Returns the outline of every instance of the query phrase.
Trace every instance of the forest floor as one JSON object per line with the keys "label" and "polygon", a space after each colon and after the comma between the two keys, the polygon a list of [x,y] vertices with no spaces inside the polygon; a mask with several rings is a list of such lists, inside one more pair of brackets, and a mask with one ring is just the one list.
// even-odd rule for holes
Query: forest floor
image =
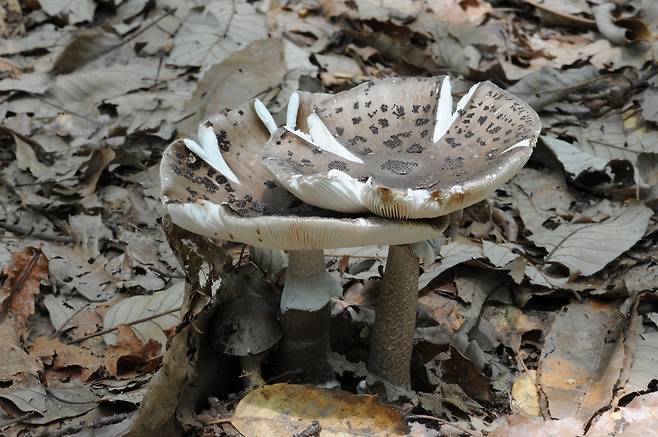
{"label": "forest floor", "polygon": [[[337,92],[379,77],[450,74],[458,98],[475,82],[489,80],[527,101],[541,115],[542,135],[531,159],[520,173],[488,199],[465,210],[457,233],[437,249],[436,261],[422,266],[411,390],[389,388],[390,405],[357,394],[357,382],[370,376],[363,365],[368,352],[367,335],[386,258],[385,246],[326,251],[329,269],[343,284],[344,296],[333,303],[331,362],[344,392],[291,385],[271,374],[270,358],[265,359],[265,377],[276,383],[243,395],[240,370],[234,358],[224,357],[213,381],[182,379],[180,401],[169,414],[186,435],[255,436],[334,435],[347,431],[346,419],[364,435],[559,435],[564,436],[655,435],[658,424],[658,177],[658,67],[657,62],[658,2],[651,0],[345,0],[192,0],[1,0],[0,5],[0,313],[0,436],[118,436],[129,428],[170,343],[183,324],[185,274],[168,243],[161,221],[159,162],[166,145],[180,136],[194,136],[197,123],[258,96],[275,114],[282,112],[292,90]],[[239,275],[248,276],[237,288],[280,290],[284,259],[278,251],[259,252],[226,242],[222,254],[231,257]]]}

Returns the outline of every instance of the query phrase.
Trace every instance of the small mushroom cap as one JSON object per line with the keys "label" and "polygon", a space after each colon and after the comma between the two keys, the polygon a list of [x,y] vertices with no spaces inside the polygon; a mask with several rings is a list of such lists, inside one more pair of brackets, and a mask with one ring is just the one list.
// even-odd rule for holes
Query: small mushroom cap
{"label": "small mushroom cap", "polygon": [[[417,221],[395,221],[364,214],[356,216],[318,209],[302,203],[277,182],[262,165],[263,146],[271,136],[257,117],[253,100],[224,115],[218,115],[208,120],[216,136],[225,162],[239,182],[232,182],[187,147],[184,140],[173,141],[164,152],[160,167],[162,198],[174,223],[192,232],[214,238],[242,242],[254,246],[290,250],[335,248],[377,244],[401,244],[412,243],[435,237],[445,229],[447,222],[441,219]],[[317,99],[327,97],[300,93],[299,128],[306,129],[306,117]]]}
{"label": "small mushroom cap", "polygon": [[216,338],[214,344],[216,349],[229,355],[240,356],[253,355],[268,350],[278,342],[281,337],[281,333],[273,310],[266,302],[254,297],[238,297],[220,305],[214,316],[214,325]]}
{"label": "small mushroom cap", "polygon": [[368,82],[330,97],[315,105],[314,110],[329,132],[355,159],[344,153],[339,155],[292,132],[279,129],[267,143],[263,163],[286,188],[301,200],[318,207],[349,213],[372,212],[383,217],[398,218],[421,218],[438,217],[471,205],[485,198],[516,174],[530,157],[540,131],[538,115],[526,103],[489,82],[477,84],[462,99],[453,113],[449,79],[445,76],[431,78],[391,78]]}

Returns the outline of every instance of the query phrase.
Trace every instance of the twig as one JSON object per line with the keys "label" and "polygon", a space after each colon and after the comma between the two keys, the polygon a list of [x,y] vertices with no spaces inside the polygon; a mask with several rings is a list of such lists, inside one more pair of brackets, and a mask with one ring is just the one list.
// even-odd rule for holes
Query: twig
{"label": "twig", "polygon": [[[182,306],[180,306],[161,313],[156,314],[133,321],[122,324],[120,325],[125,325],[129,326],[152,320],[153,319],[182,310]],[[68,341],[67,344],[77,344],[86,340],[92,338],[112,332],[118,329],[119,325],[103,330],[75,339]]]}
{"label": "twig", "polygon": [[314,437],[319,436],[321,431],[322,431],[322,428],[318,420],[313,420],[309,426],[301,432],[293,434],[293,437]]}
{"label": "twig", "polygon": [[0,227],[22,238],[31,237],[38,239],[49,241],[69,243],[74,242],[74,238],[69,236],[64,236],[47,234],[39,233],[34,233],[30,230],[19,226],[11,225],[6,223],[0,222]]}
{"label": "twig", "polygon": [[59,336],[64,330],[68,324],[73,318],[91,305],[91,303],[87,303],[87,304],[83,306],[77,310],[65,320],[65,321],[50,337],[51,339]]}
{"label": "twig", "polygon": [[8,295],[11,296],[18,292],[22,287],[24,283],[28,276],[37,264],[38,261],[42,254],[41,250],[37,249],[26,266],[24,266],[11,290],[10,290]]}
{"label": "twig", "polygon": [[422,419],[435,421],[441,424],[446,426],[450,426],[464,433],[473,436],[477,435],[471,431],[456,425],[450,421],[442,419],[437,417],[426,415],[416,415],[415,414],[406,416],[406,420]]}
{"label": "twig", "polygon": [[78,433],[84,429],[94,429],[118,423],[131,417],[133,413],[121,413],[118,414],[102,418],[98,420],[91,422],[82,421],[76,424],[74,424],[58,430],[46,430],[36,433],[32,433],[28,434],[28,437],[60,437],[73,434]]}

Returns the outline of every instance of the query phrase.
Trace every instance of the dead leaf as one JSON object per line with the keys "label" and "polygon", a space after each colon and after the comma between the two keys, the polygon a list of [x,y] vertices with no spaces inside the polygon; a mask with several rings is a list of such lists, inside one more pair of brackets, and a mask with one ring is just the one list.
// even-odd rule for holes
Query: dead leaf
{"label": "dead leaf", "polygon": [[67,74],[71,73],[80,67],[106,53],[121,44],[122,40],[116,34],[106,31],[102,26],[78,32],[76,36],[59,55],[55,61],[52,70],[55,74]]}
{"label": "dead leaf", "polygon": [[539,397],[536,382],[537,372],[534,370],[530,370],[523,373],[516,378],[511,392],[514,406],[523,413],[529,416],[540,416]]}
{"label": "dead leaf", "polygon": [[29,246],[19,252],[13,254],[11,262],[4,267],[3,274],[7,277],[0,292],[0,316],[10,315],[15,321],[21,337],[26,338],[30,330],[29,319],[35,312],[35,300],[40,291],[40,282],[48,279],[48,260],[40,249]]}
{"label": "dead leaf", "polygon": [[197,66],[206,67],[221,62],[234,52],[243,48],[255,40],[268,37],[265,16],[257,11],[255,6],[244,0],[218,0],[206,6],[206,10],[202,12],[197,9],[192,10],[183,22],[182,26],[175,36],[173,49],[168,58],[168,63],[181,66]]}
{"label": "dead leaf", "polygon": [[40,363],[25,352],[21,346],[16,325],[12,319],[5,319],[0,325],[0,356],[3,358],[0,361],[0,382],[5,386],[15,383],[20,384],[24,382],[37,382],[38,375],[43,372],[43,367]]}
{"label": "dead leaf", "polygon": [[488,434],[489,437],[523,437],[539,435],[547,437],[574,437],[581,436],[583,432],[583,428],[581,422],[573,418],[569,418],[560,420],[546,420],[541,418],[522,415],[505,416],[498,422],[499,428]]}
{"label": "dead leaf", "polygon": [[81,347],[73,345],[66,345],[56,338],[51,338],[40,336],[35,339],[30,349],[30,355],[42,361],[46,366],[46,374],[52,385],[52,379],[56,378],[62,381],[67,381],[71,378],[79,378],[83,381],[87,381],[98,372],[102,365],[102,359],[96,356],[90,351]]}
{"label": "dead leaf", "polygon": [[406,424],[397,410],[379,404],[374,396],[355,395],[338,390],[323,389],[310,386],[283,384],[276,384],[259,388],[248,393],[239,403],[230,422],[245,436],[258,436],[287,437],[301,432],[309,426],[312,420],[319,420],[323,436],[342,436],[353,435],[402,436],[406,434]]}
{"label": "dead leaf", "polygon": [[546,397],[551,416],[560,419],[574,417],[584,424],[601,408],[608,405],[612,399],[614,387],[619,379],[624,358],[623,339],[623,316],[614,305],[599,303],[591,300],[584,303],[571,303],[556,316],[544,342],[539,370],[539,384]]}
{"label": "dead leaf", "polygon": [[53,16],[62,15],[67,17],[69,24],[74,24],[86,21],[92,21],[96,5],[93,0],[38,0],[42,8],[48,15]]}
{"label": "dead leaf", "polygon": [[572,273],[578,273],[586,276],[594,274],[602,269],[621,254],[632,247],[645,233],[650,218],[653,214],[652,210],[648,208],[639,202],[633,202],[621,211],[619,215],[599,223],[579,224],[564,223],[552,230],[547,229],[533,230],[533,235],[529,237],[536,244],[549,250],[545,262],[558,262],[568,267]]}
{"label": "dead leaf", "polygon": [[129,325],[118,325],[116,345],[108,347],[105,357],[105,366],[109,374],[117,378],[125,378],[129,379],[141,374],[153,372],[158,368],[162,360],[161,350],[164,346],[151,338],[145,343],[139,339]]}
{"label": "dead leaf", "polygon": [[[153,340],[164,346],[168,340],[164,331],[177,325],[180,319],[180,309],[182,305],[185,285],[184,281],[179,281],[167,289],[148,295],[131,297],[123,300],[112,306],[103,319],[104,330],[130,323],[137,338],[142,342],[146,343]],[[104,341],[109,345],[118,345],[118,338],[117,333],[111,332],[103,336]],[[151,320],[133,324],[132,322],[154,316]]]}
{"label": "dead leaf", "polygon": [[580,176],[583,172],[602,171],[608,166],[608,160],[582,151],[577,147],[567,142],[548,136],[540,136],[542,143],[549,148],[564,167],[565,171],[576,177]]}
{"label": "dead leaf", "polygon": [[588,437],[602,437],[615,436],[622,437],[647,436],[652,436],[656,435],[656,423],[658,416],[658,393],[649,393],[635,398],[627,405],[617,410],[610,410],[605,412],[598,418],[594,422],[585,435]]}

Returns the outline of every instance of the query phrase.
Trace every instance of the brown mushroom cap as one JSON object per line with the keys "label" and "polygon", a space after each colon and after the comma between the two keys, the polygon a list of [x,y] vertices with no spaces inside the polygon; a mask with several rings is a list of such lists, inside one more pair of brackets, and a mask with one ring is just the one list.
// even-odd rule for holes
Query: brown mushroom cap
{"label": "brown mushroom cap", "polygon": [[540,130],[538,115],[526,103],[489,82],[480,83],[467,96],[463,107],[454,113],[449,109],[448,131],[433,143],[439,95],[443,92],[445,76],[430,78],[392,78],[367,82],[347,91],[336,94],[315,105],[314,110],[336,140],[363,162],[341,158],[286,130],[278,131],[266,144],[264,164],[287,189],[301,199],[316,206],[346,212],[370,211],[380,216],[396,218],[420,218],[441,216],[473,204],[485,198],[517,172],[530,157]]}
{"label": "brown mushroom cap", "polygon": [[[349,247],[374,244],[405,244],[432,238],[441,233],[447,224],[446,220],[392,221],[366,214],[350,215],[314,208],[298,200],[282,187],[261,164],[263,147],[270,136],[255,113],[253,100],[223,115],[217,115],[210,120],[225,162],[237,177],[240,183],[233,183],[188,148],[183,140],[174,141],[165,151],[161,163],[162,198],[174,223],[190,231],[209,237],[242,242],[255,246],[292,250]],[[322,97],[304,93],[300,100],[300,125],[304,128],[304,115],[308,114],[315,100]]]}

